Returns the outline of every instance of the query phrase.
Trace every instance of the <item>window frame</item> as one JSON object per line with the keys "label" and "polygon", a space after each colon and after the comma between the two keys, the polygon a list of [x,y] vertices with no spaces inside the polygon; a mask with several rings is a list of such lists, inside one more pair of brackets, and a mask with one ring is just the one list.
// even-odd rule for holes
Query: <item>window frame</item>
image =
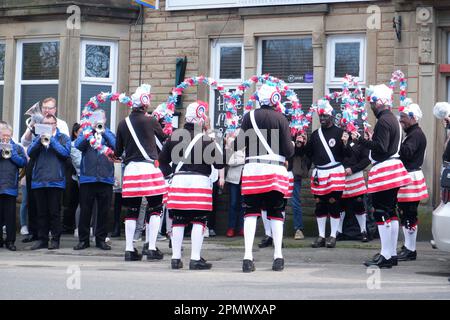
{"label": "window frame", "polygon": [[[0,40],[0,45],[4,45],[5,47],[5,67],[6,65],[6,42],[4,40]],[[3,119],[3,108],[4,106],[3,101],[0,101],[0,105],[2,106],[2,110],[0,112],[0,119]],[[0,86],[3,86],[3,99],[4,97],[4,76],[5,76],[3,73],[3,80],[0,79]]]}
{"label": "window frame", "polygon": [[[231,38],[229,39],[212,39],[211,44],[211,63],[210,67],[211,73],[211,77],[216,80],[219,84],[224,86],[226,90],[235,88],[239,85],[244,81],[245,73],[245,55],[243,39],[241,38]],[[220,68],[221,48],[225,47],[241,47],[242,52],[241,57],[241,78],[237,79],[220,79]],[[214,108],[215,104],[215,91],[210,87],[209,94],[209,113],[211,128],[216,129],[214,121],[215,112]]]}
{"label": "window frame", "polygon": [[326,72],[326,88],[335,88],[340,86],[342,82],[342,77],[335,77],[336,46],[335,45],[339,43],[347,43],[351,42],[360,44],[360,58],[359,65],[360,73],[357,77],[357,81],[362,85],[366,85],[366,64],[367,60],[366,53],[366,45],[367,43],[365,34],[346,34],[344,35],[330,35],[327,37]]}
{"label": "window frame", "polygon": [[[60,38],[50,37],[48,38],[44,38],[22,39],[17,40],[16,45],[16,60],[15,73],[16,75],[15,80],[15,84],[14,115],[14,119],[13,123],[16,130],[14,130],[13,137],[16,141],[19,141],[20,125],[22,118],[21,111],[22,85],[58,85],[58,91],[59,89],[59,78],[61,70],[61,43]],[[40,80],[22,80],[23,64],[23,45],[30,43],[43,43],[45,42],[58,42],[60,46],[59,47],[59,62],[58,79]]]}
{"label": "window frame", "polygon": [[[262,45],[263,41],[268,40],[287,40],[308,39],[312,39],[312,35],[299,35],[297,36],[281,36],[261,37],[258,39],[257,66],[257,74],[262,76],[262,69],[263,63],[262,58],[263,54],[262,49]],[[314,78],[312,83],[288,83],[285,79],[281,79],[292,89],[313,89],[314,85]],[[314,61],[313,62],[313,74],[314,72]],[[313,59],[314,60],[314,56]]]}
{"label": "window frame", "polygon": [[[80,41],[80,69],[78,88],[78,96],[77,119],[78,123],[81,117],[82,107],[86,102],[81,102],[82,89],[82,85],[111,85],[111,92],[114,93],[117,91],[117,85],[118,81],[117,77],[118,67],[118,42],[110,40],[102,40],[85,38]],[[110,46],[110,74],[109,78],[102,78],[86,77],[85,74],[86,50],[87,45]],[[115,132],[117,111],[117,102],[111,102],[111,119],[109,119],[109,127],[112,132]]]}

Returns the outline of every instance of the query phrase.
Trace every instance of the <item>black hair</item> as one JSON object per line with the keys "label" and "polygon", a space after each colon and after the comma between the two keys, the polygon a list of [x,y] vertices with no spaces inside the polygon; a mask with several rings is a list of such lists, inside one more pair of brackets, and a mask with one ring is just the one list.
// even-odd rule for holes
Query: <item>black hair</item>
{"label": "black hair", "polygon": [[74,123],[72,127],[71,140],[73,141],[77,138],[76,133],[80,128],[82,126],[78,123]]}

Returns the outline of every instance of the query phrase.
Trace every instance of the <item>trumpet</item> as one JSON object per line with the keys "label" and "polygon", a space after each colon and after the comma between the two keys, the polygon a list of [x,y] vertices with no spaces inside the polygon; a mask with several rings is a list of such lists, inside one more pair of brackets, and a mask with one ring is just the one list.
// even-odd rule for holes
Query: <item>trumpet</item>
{"label": "trumpet", "polygon": [[44,147],[48,147],[50,144],[50,136],[45,134],[46,135],[42,135],[40,139],[41,143]]}
{"label": "trumpet", "polygon": [[33,125],[36,123],[41,123],[44,117],[42,113],[41,107],[39,102],[38,102],[33,105],[33,106],[29,108],[25,114],[26,115],[30,116],[30,118],[26,119],[26,126],[31,130],[33,129]]}
{"label": "trumpet", "polygon": [[1,150],[1,156],[5,159],[10,159],[12,156],[12,145],[9,143],[2,143]]}
{"label": "trumpet", "polygon": [[104,133],[106,129],[105,130],[105,126],[103,122],[97,122],[95,125],[95,131],[100,134]]}

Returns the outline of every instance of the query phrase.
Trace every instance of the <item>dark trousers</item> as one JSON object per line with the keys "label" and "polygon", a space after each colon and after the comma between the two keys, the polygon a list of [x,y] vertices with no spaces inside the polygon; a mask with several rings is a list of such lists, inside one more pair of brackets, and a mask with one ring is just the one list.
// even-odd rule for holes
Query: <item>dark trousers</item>
{"label": "dark trousers", "polygon": [[80,219],[78,228],[79,238],[79,242],[89,242],[90,229],[92,213],[92,209],[96,200],[97,202],[97,218],[95,232],[96,242],[104,242],[107,235],[107,219],[112,200],[112,185],[104,183],[88,183],[80,185]]}
{"label": "dark trousers", "polygon": [[38,238],[43,241],[48,241],[49,239],[48,235],[50,230],[52,235],[52,239],[59,241],[61,233],[61,200],[63,189],[57,188],[41,188],[32,190],[35,197],[37,212]]}
{"label": "dark trousers", "polygon": [[[1,194],[0,197],[0,226],[6,225],[6,231],[7,233],[6,242],[10,242],[14,243],[16,239],[16,197],[11,195]],[[0,230],[1,235],[0,236],[1,240],[4,231]]]}
{"label": "dark trousers", "polygon": [[122,204],[123,200],[122,197],[122,193],[114,193],[114,225],[115,229],[118,225],[120,229],[121,218]]}
{"label": "dark trousers", "polygon": [[69,176],[66,181],[67,181],[66,189],[64,193],[63,200],[63,204],[64,208],[63,213],[63,231],[65,232],[72,233],[75,228],[75,217],[77,208],[79,204],[79,189],[78,182],[73,180],[71,176]]}
{"label": "dark trousers", "polygon": [[372,193],[372,203],[374,210],[374,217],[377,223],[383,223],[390,220],[399,220],[396,212],[397,200],[397,196],[399,188],[393,188],[395,189],[390,189],[380,192]]}
{"label": "dark trousers", "polygon": [[212,193],[213,201],[213,208],[212,212],[208,215],[207,222],[207,227],[210,229],[215,229],[216,227],[216,214],[218,201],[219,191],[219,186],[217,182],[216,181],[213,185],[213,195]]}
{"label": "dark trousers", "polygon": [[29,234],[34,237],[38,238],[38,222],[37,211],[36,198],[34,194],[34,190],[31,189],[32,179],[32,173],[34,164],[34,160],[31,158],[27,165],[26,170],[26,187],[27,191],[28,221],[28,226]]}
{"label": "dark trousers", "polygon": [[239,230],[243,229],[243,222],[244,210],[242,198],[241,193],[241,184],[237,184],[229,183],[230,199],[230,205],[228,213],[228,228],[231,228]]}

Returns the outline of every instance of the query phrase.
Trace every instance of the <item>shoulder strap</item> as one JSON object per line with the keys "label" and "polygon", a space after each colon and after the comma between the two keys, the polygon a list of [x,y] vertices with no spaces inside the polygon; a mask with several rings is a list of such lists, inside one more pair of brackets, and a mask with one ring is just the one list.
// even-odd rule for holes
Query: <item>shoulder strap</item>
{"label": "shoulder strap", "polygon": [[[187,160],[194,146],[197,142],[204,134],[205,133],[198,133],[190,143],[187,148],[184,155],[184,160]],[[175,168],[175,173],[179,172],[179,171],[184,164],[183,160],[182,162],[181,160],[177,165],[176,170]]]}
{"label": "shoulder strap", "polygon": [[326,152],[331,162],[332,163],[336,163],[335,159],[332,153],[330,148],[329,147],[327,142],[326,141],[321,128],[320,127],[318,131],[319,137]]}
{"label": "shoulder strap", "polygon": [[153,161],[148,155],[147,153],[141,144],[132,125],[129,117],[128,116],[125,120],[128,128],[136,144],[144,158],[148,161]]}
{"label": "shoulder strap", "polygon": [[160,151],[162,150],[163,146],[161,142],[158,138],[158,137],[155,136],[155,141],[157,146]]}
{"label": "shoulder strap", "polygon": [[255,113],[255,109],[250,112],[250,117],[253,128],[259,139],[268,153],[271,155],[273,155],[275,154],[271,148],[268,144],[266,140],[262,134],[258,126],[257,126],[254,113]]}

